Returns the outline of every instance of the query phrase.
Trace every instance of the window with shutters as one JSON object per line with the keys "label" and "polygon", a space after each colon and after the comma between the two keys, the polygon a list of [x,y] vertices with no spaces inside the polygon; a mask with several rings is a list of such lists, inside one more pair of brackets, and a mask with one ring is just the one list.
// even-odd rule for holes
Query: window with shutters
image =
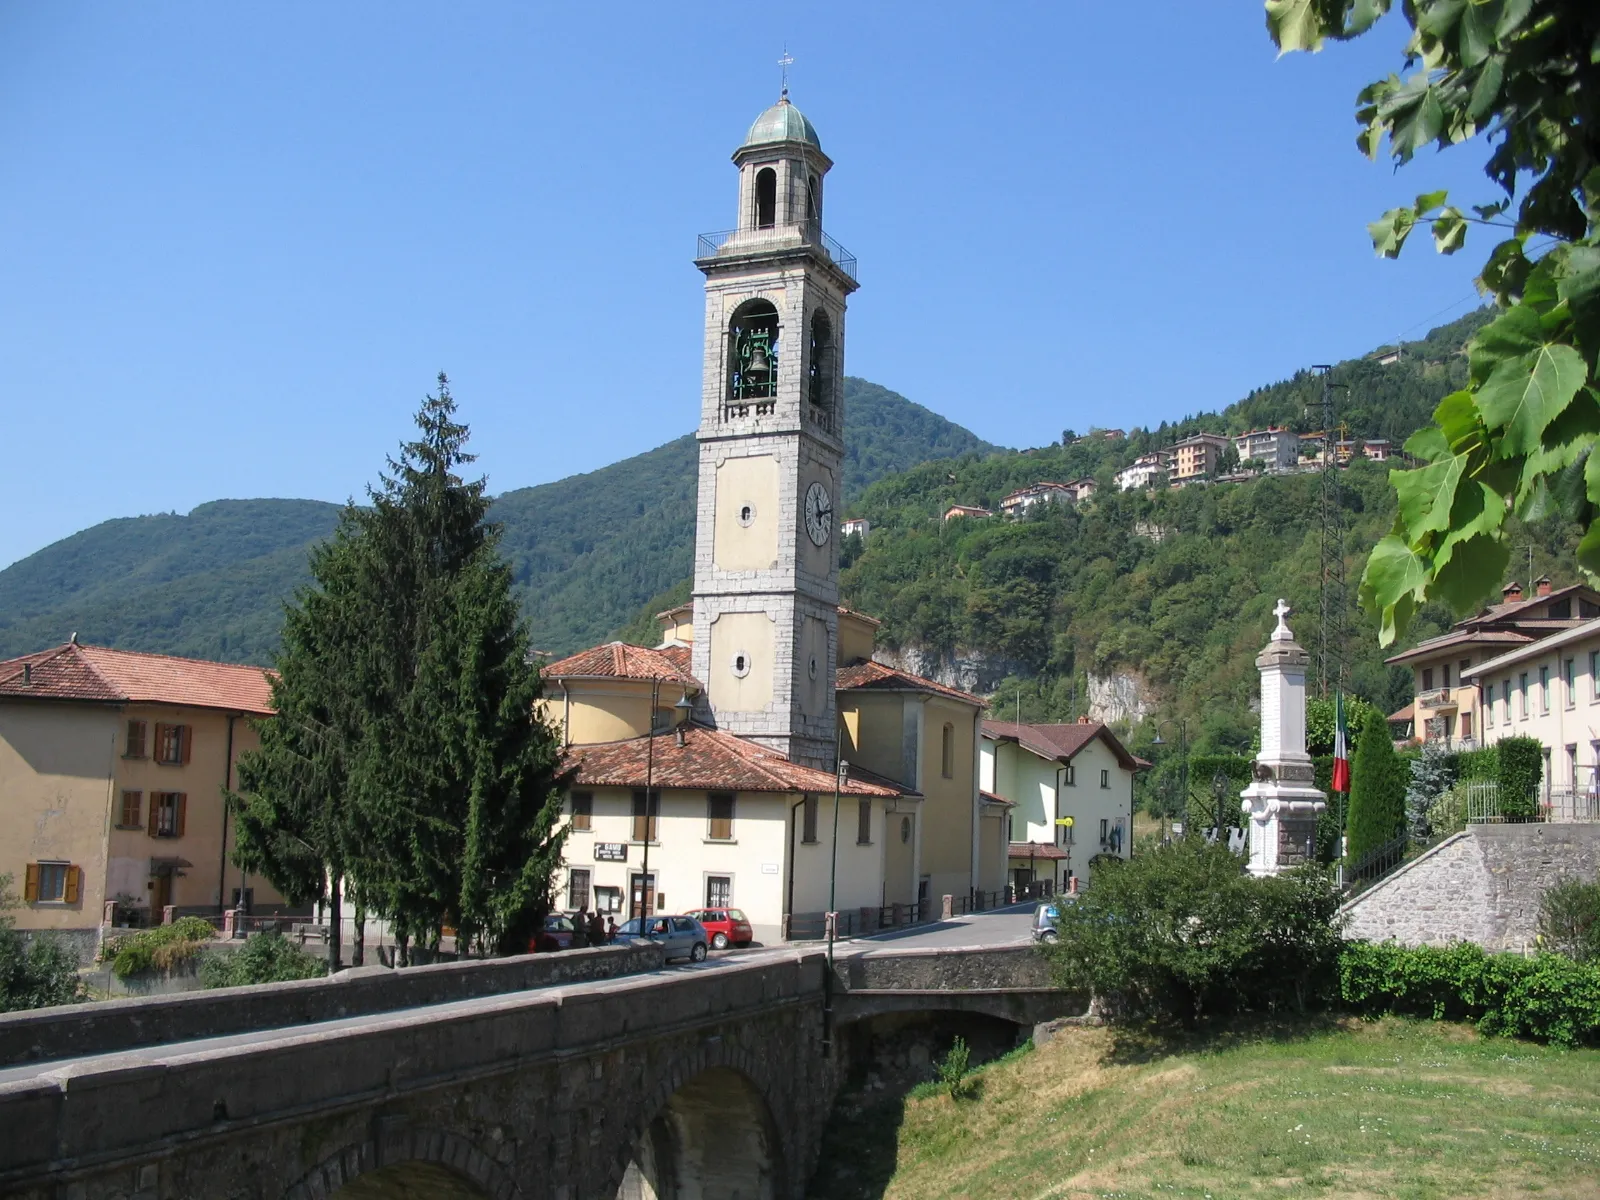
{"label": "window with shutters", "polygon": [[160,838],[181,838],[185,833],[186,797],[185,793],[167,792],[151,793],[147,829],[149,836]]}
{"label": "window with shutters", "polygon": [[633,792],[633,821],[632,840],[636,842],[655,842],[659,840],[660,792],[652,791],[646,813],[646,792],[641,789]]}
{"label": "window with shutters", "polygon": [[128,758],[146,758],[146,742],[147,726],[144,720],[128,720],[126,727],[126,732],[124,756]]}
{"label": "window with shutters", "polygon": [[802,841],[806,843],[816,843],[818,839],[818,810],[819,806],[818,797],[814,795],[808,795],[804,798],[803,807],[803,820]]}
{"label": "window with shutters", "polygon": [[156,762],[165,765],[180,765],[188,762],[190,754],[190,727],[185,725],[157,723],[156,728]]}
{"label": "window with shutters", "polygon": [[589,907],[590,900],[591,872],[586,869],[573,868],[569,873],[567,892],[567,905],[569,910],[586,911]]}
{"label": "window with shutters", "polygon": [[1550,674],[1548,666],[1541,665],[1539,669],[1540,708],[1541,714],[1548,714],[1551,708],[1550,695]]}
{"label": "window with shutters", "polygon": [[865,798],[858,800],[858,824],[857,841],[859,845],[867,845],[872,843],[872,800]]}
{"label": "window with shutters", "polygon": [[26,901],[34,903],[76,903],[78,898],[78,868],[66,862],[46,861],[27,864],[24,896]]}
{"label": "window with shutters", "polygon": [[570,797],[569,806],[571,828],[575,830],[588,830],[592,829],[593,797],[592,792],[573,792]]}
{"label": "window with shutters", "polygon": [[1574,658],[1566,658],[1563,664],[1564,704],[1566,708],[1571,709],[1575,707],[1577,698],[1576,675],[1576,663]]}
{"label": "window with shutters", "polygon": [[733,840],[733,827],[735,799],[733,794],[723,793],[713,793],[708,796],[708,835],[709,840],[728,841]]}
{"label": "window with shutters", "polygon": [[121,811],[117,827],[137,829],[142,826],[142,791],[134,790],[124,790],[121,795]]}

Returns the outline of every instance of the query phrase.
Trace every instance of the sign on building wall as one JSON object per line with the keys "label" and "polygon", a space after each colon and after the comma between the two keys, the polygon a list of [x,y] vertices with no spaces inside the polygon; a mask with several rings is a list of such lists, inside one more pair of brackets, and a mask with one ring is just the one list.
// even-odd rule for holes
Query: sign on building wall
{"label": "sign on building wall", "polygon": [[626,862],[628,858],[628,847],[626,843],[609,843],[602,842],[594,844],[594,860],[598,862]]}

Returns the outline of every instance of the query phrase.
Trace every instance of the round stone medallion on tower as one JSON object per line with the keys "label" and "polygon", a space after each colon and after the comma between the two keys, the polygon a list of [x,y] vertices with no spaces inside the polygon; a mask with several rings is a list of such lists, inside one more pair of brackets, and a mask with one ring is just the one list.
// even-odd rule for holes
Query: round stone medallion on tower
{"label": "round stone medallion on tower", "polygon": [[820,150],[820,140],[814,126],[788,99],[786,94],[775,104],[762,113],[750,127],[743,146],[747,147],[793,141],[806,142]]}

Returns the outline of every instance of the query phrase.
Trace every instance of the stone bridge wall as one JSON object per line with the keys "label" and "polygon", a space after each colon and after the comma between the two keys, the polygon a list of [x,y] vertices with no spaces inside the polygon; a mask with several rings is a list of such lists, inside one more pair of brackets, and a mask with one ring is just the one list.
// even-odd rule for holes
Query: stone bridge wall
{"label": "stone bridge wall", "polygon": [[364,967],[327,978],[120,1001],[95,1007],[67,1006],[0,1015],[0,1066],[114,1052],[135,1047],[298,1025],[650,971],[663,965],[660,946],[643,941],[560,953],[425,965],[396,971],[382,967]]}
{"label": "stone bridge wall", "polygon": [[1472,942],[1492,951],[1523,951],[1534,943],[1541,900],[1547,886],[1566,875],[1593,881],[1600,876],[1600,824],[1533,824],[1475,825],[1447,839],[1345,904],[1346,937],[1413,946]]}

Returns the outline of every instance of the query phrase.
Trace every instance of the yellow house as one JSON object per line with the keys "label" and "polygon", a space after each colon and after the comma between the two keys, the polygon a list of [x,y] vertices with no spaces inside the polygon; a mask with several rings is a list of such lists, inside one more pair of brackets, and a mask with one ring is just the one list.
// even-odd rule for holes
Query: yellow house
{"label": "yellow house", "polygon": [[15,915],[19,930],[51,930],[74,939],[82,956],[92,955],[103,925],[159,923],[170,914],[215,913],[241,899],[272,908],[283,900],[264,880],[246,879],[225,858],[227,822],[222,789],[231,785],[238,756],[259,744],[248,719],[271,715],[270,674],[261,668],[114,650],[72,642],[0,664],[0,874],[9,874],[24,906]]}

